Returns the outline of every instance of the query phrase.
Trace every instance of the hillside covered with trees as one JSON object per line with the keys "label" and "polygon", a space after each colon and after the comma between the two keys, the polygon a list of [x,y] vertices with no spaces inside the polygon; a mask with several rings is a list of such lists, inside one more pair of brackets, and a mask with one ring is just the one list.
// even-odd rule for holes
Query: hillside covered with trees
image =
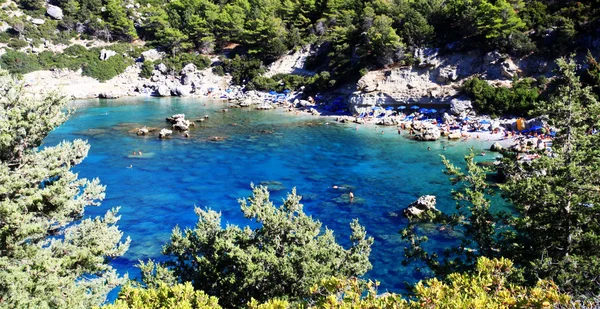
{"label": "hillside covered with trees", "polygon": [[[4,8],[0,15],[6,24],[5,31],[0,34],[0,41],[17,50],[28,45],[36,46],[47,40],[57,43],[67,43],[70,38],[90,38],[113,42],[131,42],[140,39],[173,55],[184,53],[217,54],[234,47],[234,53],[242,56],[244,61],[255,60],[259,63],[270,63],[289,51],[311,44],[315,50],[307,65],[316,71],[327,71],[328,87],[355,79],[367,70],[397,64],[414,64],[414,50],[421,47],[439,47],[452,53],[476,49],[485,52],[495,50],[515,56],[523,56],[534,53],[554,59],[574,51],[585,51],[598,45],[600,23],[598,19],[600,6],[596,1],[454,0],[450,1],[428,0],[363,1],[353,0],[303,1],[242,0],[228,1],[190,0],[164,1],[157,0],[131,1],[90,1],[62,0],[49,3],[61,9],[60,18],[50,17],[44,0],[22,0],[3,4]],[[19,71],[21,73],[54,66],[73,67],[63,61],[49,62],[41,58],[53,58],[51,54],[39,55],[42,65]],[[9,63],[17,61],[14,55],[7,55],[3,65],[13,71]],[[12,13],[17,7],[27,14],[19,16]],[[43,24],[34,24],[31,18],[39,18]]]}

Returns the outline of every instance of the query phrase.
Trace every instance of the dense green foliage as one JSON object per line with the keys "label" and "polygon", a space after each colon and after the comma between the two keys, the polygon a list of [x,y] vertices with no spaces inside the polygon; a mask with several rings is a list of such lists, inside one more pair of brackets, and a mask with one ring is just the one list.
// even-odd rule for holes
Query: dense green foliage
{"label": "dense green foliage", "polygon": [[218,304],[218,299],[211,296],[207,296],[204,292],[195,290],[189,282],[188,283],[169,286],[163,283],[156,287],[147,289],[125,285],[121,290],[118,298],[114,304],[103,306],[102,309],[159,309],[163,308],[176,309],[217,309],[221,308]]}
{"label": "dense green foliage", "polygon": [[[291,300],[298,300],[310,295],[310,288],[320,280],[331,276],[346,277],[361,275],[370,269],[371,265],[368,259],[374,238],[367,237],[365,229],[355,220],[351,223],[352,233],[351,237],[352,245],[348,250],[337,244],[332,230],[321,231],[321,223],[304,214],[300,198],[293,190],[281,207],[274,206],[265,187],[254,187],[252,196],[247,199],[240,200],[241,208],[246,218],[255,220],[260,226],[256,228],[232,226],[222,227],[219,213],[211,210],[196,209],[199,220],[194,229],[187,229],[182,232],[178,227],[174,230],[170,241],[164,248],[164,253],[173,258],[167,264],[182,282],[191,282],[195,288],[219,298],[219,303],[225,307],[237,307],[242,306],[252,299],[264,301],[277,297],[285,297]],[[152,265],[142,265],[147,282]],[[161,272],[163,266],[158,266],[156,274],[162,277]]]}
{"label": "dense green foliage", "polygon": [[461,190],[455,192],[458,212],[454,214],[434,214],[432,221],[458,232],[462,240],[458,247],[446,250],[442,256],[423,250],[423,242],[428,239],[420,233],[414,223],[403,233],[403,237],[411,241],[411,247],[406,250],[409,260],[422,259],[440,276],[457,269],[471,270],[478,256],[511,258],[523,272],[513,280],[534,283],[540,278],[553,280],[565,291],[578,296],[582,295],[591,296],[600,294],[600,262],[597,257],[600,247],[600,193],[600,134],[591,134],[600,127],[600,103],[592,94],[590,87],[583,87],[575,73],[575,63],[561,58],[558,62],[560,69],[559,87],[547,102],[540,104],[538,112],[549,116],[549,124],[560,129],[553,141],[551,156],[543,155],[538,159],[531,162],[521,162],[512,157],[505,159],[503,166],[508,181],[500,186],[502,195],[515,207],[514,213],[502,213],[493,210],[489,197],[490,189],[485,180],[486,170],[473,163],[473,155],[467,156],[467,173],[462,171],[446,161],[447,173],[452,176],[452,182],[463,186]]}
{"label": "dense green foliage", "polygon": [[[507,279],[513,270],[512,264],[509,260],[480,258],[477,262],[476,272],[469,274],[453,273],[447,283],[436,279],[419,282],[415,287],[415,295],[408,301],[395,294],[377,295],[377,284],[372,282],[364,282],[355,278],[348,279],[332,277],[322,279],[311,288],[311,297],[298,302],[279,299],[271,299],[263,303],[253,300],[249,302],[248,309],[277,309],[298,308],[333,309],[370,308],[374,309],[393,308],[399,309],[420,308],[449,308],[453,309],[474,308],[547,308],[561,304],[566,305],[570,299],[567,295],[561,294],[552,282],[540,281],[533,288],[511,285]],[[188,283],[171,286],[161,285],[155,288],[134,288],[127,286],[121,291],[115,304],[101,307],[105,309],[165,308],[181,309],[210,308],[219,308],[216,298],[209,297],[200,291],[195,291]]]}
{"label": "dense green foliage", "polygon": [[479,112],[496,116],[511,115],[523,116],[533,109],[534,104],[536,102],[541,91],[536,81],[530,78],[515,81],[511,87],[495,87],[491,85],[486,81],[476,77],[470,79],[463,84],[462,89],[472,100],[475,109]]}
{"label": "dense green foliage", "polygon": [[53,96],[46,96],[41,100],[25,93],[15,80],[4,71],[0,71],[0,308],[83,308],[101,304],[110,290],[122,282],[112,267],[107,264],[107,260],[123,255],[129,245],[129,239],[121,243],[122,234],[115,224],[119,219],[116,209],[109,210],[103,217],[82,219],[85,208],[89,206],[99,206],[104,196],[104,187],[96,180],[80,179],[71,169],[82,161],[88,153],[89,145],[81,139],[37,149],[46,135],[53,129],[65,121],[68,116],[63,112],[66,100]]}
{"label": "dense green foliage", "polygon": [[179,72],[185,65],[190,64],[194,64],[199,71],[206,68],[211,64],[211,60],[207,57],[199,54],[185,53],[181,53],[176,55],[165,58],[163,62],[169,69],[175,72]]}
{"label": "dense green foliage", "polygon": [[513,223],[516,241],[509,249],[515,261],[528,266],[525,273],[531,281],[537,278],[548,278],[554,280],[563,289],[577,295],[598,295],[600,291],[600,262],[598,255],[600,248],[600,134],[591,134],[600,127],[600,103],[593,95],[590,87],[583,87],[575,73],[576,64],[571,60],[559,59],[560,74],[559,87],[553,96],[539,107],[549,118],[549,125],[560,129],[552,143],[553,156],[545,156],[528,164],[519,164],[507,160],[506,169],[508,180],[502,187],[503,193],[514,206],[520,215]]}
{"label": "dense green foliage", "polygon": [[[599,27],[600,7],[596,1],[482,0],[390,0],[386,1],[332,0],[273,1],[267,0],[245,0],[223,1],[199,0],[147,0],[137,6],[124,0],[60,0],[53,2],[63,9],[64,19],[59,21],[47,18],[43,25],[35,25],[21,17],[7,17],[12,29],[0,38],[11,40],[12,46],[23,46],[22,36],[33,39],[32,46],[38,46],[44,38],[60,42],[77,35],[102,39],[131,41],[139,37],[176,55],[180,52],[211,53],[235,46],[235,52],[268,64],[287,52],[308,44],[314,44],[318,51],[309,61],[317,71],[328,70],[334,80],[358,78],[361,69],[385,66],[395,63],[411,64],[413,51],[418,47],[429,46],[445,47],[450,50],[479,49],[483,51],[498,50],[517,56],[537,52],[553,57],[564,55],[572,50],[591,48]],[[43,17],[43,0],[19,0],[19,5],[34,17]],[[242,78],[235,80],[250,82],[253,78]]]}
{"label": "dense green foliage", "polygon": [[17,51],[9,50],[0,57],[0,67],[8,70],[14,74],[24,74],[43,69],[58,69],[65,68],[73,70],[82,69],[83,75],[95,78],[101,81],[106,81],[124,72],[127,67],[133,64],[132,56],[139,54],[139,50],[135,48],[116,44],[110,47],[116,51],[124,51],[104,61],[99,59],[101,49],[97,48],[87,49],[80,45],[73,45],[65,49],[63,53],[54,53],[47,51],[37,54],[29,54]]}

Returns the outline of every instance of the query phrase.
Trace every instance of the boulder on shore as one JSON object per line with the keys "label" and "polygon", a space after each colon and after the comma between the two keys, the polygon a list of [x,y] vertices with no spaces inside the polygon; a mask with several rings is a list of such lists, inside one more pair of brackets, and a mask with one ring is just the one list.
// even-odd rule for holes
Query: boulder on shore
{"label": "boulder on shore", "polygon": [[105,99],[118,99],[120,96],[118,94],[108,91],[110,92],[102,92],[98,94],[98,98]]}
{"label": "boulder on shore", "polygon": [[171,92],[169,88],[165,85],[160,85],[156,90],[156,94],[161,97],[167,97],[171,95]]}
{"label": "boulder on shore", "polygon": [[420,217],[421,214],[426,211],[437,211],[436,204],[436,197],[433,195],[425,195],[420,197],[414,202],[409,205],[404,211],[405,216],[409,218],[416,217]]}
{"label": "boulder on shore", "polygon": [[415,126],[414,125],[415,134],[415,138],[416,140],[425,141],[434,141],[440,138],[441,136],[441,132],[439,128],[437,126],[430,123],[422,123],[422,124]]}
{"label": "boulder on shore", "polygon": [[453,140],[462,138],[461,137],[461,133],[459,132],[455,132],[448,134],[448,139]]}
{"label": "boulder on shore", "polygon": [[178,86],[173,89],[172,92],[173,95],[182,97],[185,96],[189,96],[191,92],[191,88],[192,87],[183,85],[184,86]]}
{"label": "boulder on shore", "polygon": [[490,146],[490,151],[494,151],[499,152],[497,151],[501,151],[505,148],[498,142],[495,142],[494,144]]}

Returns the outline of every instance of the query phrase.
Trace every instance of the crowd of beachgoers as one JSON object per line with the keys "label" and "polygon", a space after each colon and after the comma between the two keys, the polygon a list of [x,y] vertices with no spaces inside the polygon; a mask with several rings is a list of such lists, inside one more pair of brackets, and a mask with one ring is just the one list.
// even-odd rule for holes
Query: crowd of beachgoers
{"label": "crowd of beachgoers", "polygon": [[507,149],[519,153],[519,158],[523,160],[530,160],[539,156],[537,150],[550,151],[555,131],[542,120],[538,119],[525,119],[516,117],[495,119],[484,115],[477,115],[472,112],[466,115],[451,115],[448,106],[428,104],[429,108],[416,104],[375,105],[371,106],[349,107],[343,98],[310,97],[306,100],[301,100],[297,94],[292,92],[277,93],[273,91],[269,92],[251,92],[240,96],[236,90],[227,89],[219,98],[230,101],[235,106],[252,106],[257,109],[283,109],[296,115],[303,114],[317,115],[329,117],[338,122],[354,124],[357,130],[362,126],[393,126],[397,128],[398,133],[410,138],[418,139],[419,131],[423,128],[434,128],[433,137],[421,140],[435,140],[443,138],[461,141],[472,139],[488,143],[491,150]]}

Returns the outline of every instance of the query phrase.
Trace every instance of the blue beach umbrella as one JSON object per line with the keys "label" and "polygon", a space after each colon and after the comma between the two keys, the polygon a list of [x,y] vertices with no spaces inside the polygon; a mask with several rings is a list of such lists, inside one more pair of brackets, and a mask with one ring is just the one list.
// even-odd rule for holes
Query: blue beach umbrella
{"label": "blue beach umbrella", "polygon": [[422,108],[417,111],[420,113],[428,113],[429,111],[429,110],[425,108]]}
{"label": "blue beach umbrella", "polygon": [[389,111],[394,109],[393,108],[393,107],[389,106],[384,109]]}
{"label": "blue beach umbrella", "polygon": [[491,122],[489,120],[485,119],[483,120],[481,120],[480,123],[483,124],[490,124]]}
{"label": "blue beach umbrella", "polygon": [[228,93],[232,92],[232,89],[226,89],[227,94]]}
{"label": "blue beach umbrella", "polygon": [[290,90],[288,89],[284,90],[283,92],[287,94],[288,93],[290,93]]}
{"label": "blue beach umbrella", "polygon": [[371,110],[377,110],[381,108],[377,106],[375,106],[371,108],[373,109]]}
{"label": "blue beach umbrella", "polygon": [[411,106],[410,109],[417,110],[415,109],[419,109],[419,107],[415,105],[416,106]]}
{"label": "blue beach umbrella", "polygon": [[274,95],[277,93],[273,90],[270,90],[269,93],[270,95]]}
{"label": "blue beach umbrella", "polygon": [[397,107],[397,109],[402,110],[406,109],[406,106],[401,106]]}
{"label": "blue beach umbrella", "polygon": [[543,129],[543,127],[541,126],[534,126],[530,128],[530,131],[537,131]]}
{"label": "blue beach umbrella", "polygon": [[438,111],[435,109],[431,109],[430,108],[429,113],[435,113]]}
{"label": "blue beach umbrella", "polygon": [[469,117],[465,117],[464,119],[463,117],[463,121],[468,121],[471,119]]}

